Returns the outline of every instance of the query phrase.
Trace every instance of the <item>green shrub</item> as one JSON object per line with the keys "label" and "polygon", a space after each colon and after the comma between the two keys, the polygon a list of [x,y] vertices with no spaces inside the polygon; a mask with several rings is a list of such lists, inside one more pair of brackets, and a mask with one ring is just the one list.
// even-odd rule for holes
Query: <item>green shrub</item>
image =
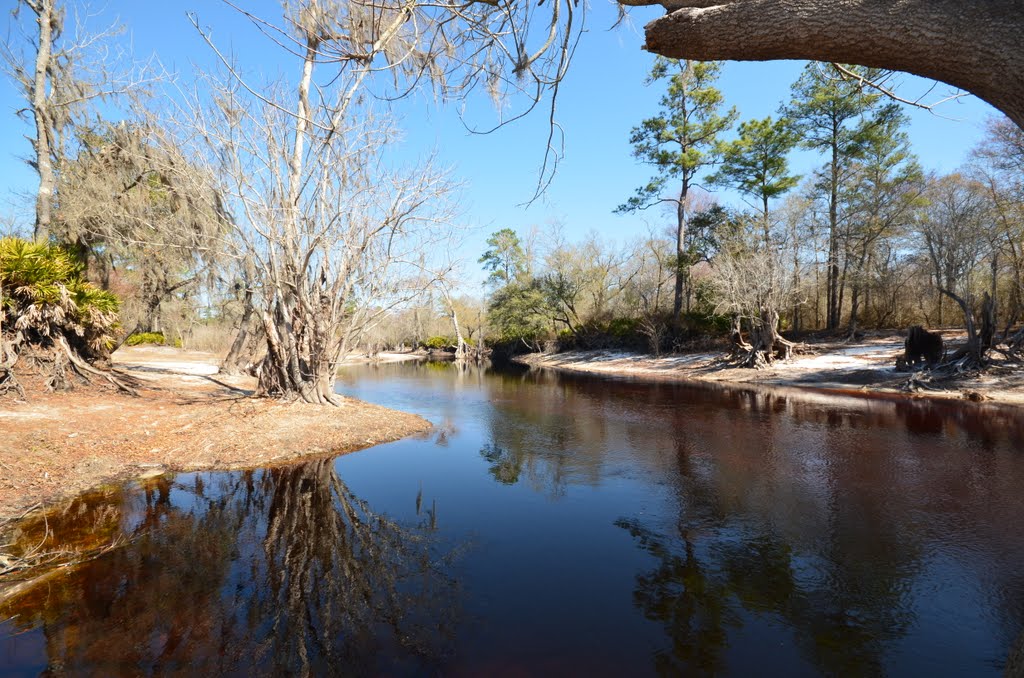
{"label": "green shrub", "polygon": [[425,348],[434,350],[447,348],[455,344],[454,340],[445,336],[434,336],[423,341],[421,345]]}
{"label": "green shrub", "polygon": [[709,311],[706,312],[695,311],[683,314],[683,326],[687,328],[691,334],[704,334],[721,335],[728,334],[731,327],[731,317],[723,315],[717,315]]}
{"label": "green shrub", "polygon": [[[165,337],[162,333],[150,332],[132,334],[125,342],[127,346],[150,345],[166,345]],[[180,344],[180,340],[174,343]]]}
{"label": "green shrub", "polygon": [[621,339],[633,338],[639,333],[639,320],[632,318],[621,317],[615,318],[608,322],[606,332],[613,337]]}

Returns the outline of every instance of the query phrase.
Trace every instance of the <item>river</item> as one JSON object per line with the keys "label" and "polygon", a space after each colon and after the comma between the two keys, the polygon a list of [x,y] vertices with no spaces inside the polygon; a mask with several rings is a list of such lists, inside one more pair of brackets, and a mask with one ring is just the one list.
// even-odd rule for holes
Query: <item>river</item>
{"label": "river", "polygon": [[332,459],[257,471],[182,474],[86,494],[46,526],[71,542],[124,544],[0,607],[0,676],[69,675],[412,675],[507,676],[780,675],[999,676],[1024,627],[1024,416],[1012,409],[947,402],[846,398],[809,393],[636,382],[537,372],[460,371],[449,365],[411,363],[345,368],[338,383],[339,392],[428,417],[437,427],[428,434]]}

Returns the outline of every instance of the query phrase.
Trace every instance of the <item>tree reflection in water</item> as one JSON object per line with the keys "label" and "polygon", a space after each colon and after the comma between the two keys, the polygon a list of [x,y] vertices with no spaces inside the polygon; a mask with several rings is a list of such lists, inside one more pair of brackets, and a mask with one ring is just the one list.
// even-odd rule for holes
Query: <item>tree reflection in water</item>
{"label": "tree reflection in water", "polygon": [[331,459],[294,466],[246,473],[199,476],[191,484],[169,483],[145,494],[131,523],[138,526],[138,536],[125,547],[35,589],[0,608],[0,616],[16,634],[6,637],[0,625],[0,657],[19,659],[14,668],[56,676],[71,668],[79,675],[183,674],[304,675],[428,671],[439,665],[453,647],[457,612],[457,583],[445,573],[447,558],[438,555],[431,525],[437,516],[429,510],[422,524],[410,528],[374,512],[348,489],[336,472]]}
{"label": "tree reflection in water", "polygon": [[[655,670],[662,675],[718,675],[737,672],[737,666],[751,663],[738,640],[748,626],[763,637],[767,626],[781,631],[817,672],[826,675],[877,675],[885,673],[884,657],[887,647],[904,635],[915,619],[904,597],[921,568],[922,549],[919,540],[888,514],[855,504],[857,497],[828,501],[819,508],[825,515],[804,515],[806,532],[780,530],[756,497],[766,478],[775,501],[786,501],[777,478],[787,467],[768,463],[736,469],[720,458],[700,469],[684,440],[677,448],[679,515],[676,531],[660,532],[638,519],[616,520],[656,562],[653,570],[637,575],[633,603],[647,618],[663,625],[669,643],[655,654]],[[843,464],[830,464],[828,488],[843,484]],[[890,506],[897,514],[910,512],[894,497]]]}
{"label": "tree reflection in water", "polygon": [[684,539],[682,553],[666,538],[649,530],[636,521],[622,519],[615,524],[629,531],[641,547],[660,562],[650,573],[638,575],[634,602],[647,618],[663,624],[671,646],[657,650],[654,655],[655,669],[659,675],[719,675],[725,667],[724,651],[728,640],[726,626],[738,625],[738,619],[727,606],[727,587],[708,573],[696,559],[693,542]]}
{"label": "tree reflection in water", "polygon": [[405,656],[427,665],[443,658],[454,639],[454,582],[444,574],[444,561],[435,558],[430,547],[429,532],[435,519],[432,510],[419,530],[408,530],[390,518],[373,513],[368,504],[351,493],[335,471],[332,459],[277,471],[264,544],[268,567],[266,610],[272,623],[270,636],[277,644],[264,650],[268,658],[283,672],[301,665],[304,673],[316,666],[318,673],[330,666],[345,666],[347,672],[370,673],[380,656]]}
{"label": "tree reflection in water", "polygon": [[[504,384],[502,411],[489,419],[488,436],[478,452],[495,481],[508,485],[525,481],[556,496],[556,489],[604,481],[625,456],[631,474],[645,467],[670,490],[669,515],[620,518],[615,524],[631,533],[638,547],[655,559],[654,567],[635,576],[634,603],[645,617],[660,624],[666,636],[654,658],[657,673],[672,675],[740,673],[759,666],[746,649],[764,638],[778,638],[807,671],[836,675],[878,674],[887,671],[895,647],[918,622],[910,591],[935,574],[923,573],[936,557],[935,541],[944,545],[949,535],[938,535],[917,517],[924,513],[950,525],[947,495],[958,479],[987,467],[991,459],[965,455],[954,438],[937,446],[917,443],[922,427],[958,427],[956,433],[988,447],[999,441],[977,439],[978,419],[941,404],[828,400],[773,391],[653,386],[559,377],[547,388],[521,396],[518,384]],[[1019,435],[1017,427],[997,428],[990,438]],[[998,410],[991,413],[997,422],[1010,415]],[[992,520],[972,516],[982,526]]]}

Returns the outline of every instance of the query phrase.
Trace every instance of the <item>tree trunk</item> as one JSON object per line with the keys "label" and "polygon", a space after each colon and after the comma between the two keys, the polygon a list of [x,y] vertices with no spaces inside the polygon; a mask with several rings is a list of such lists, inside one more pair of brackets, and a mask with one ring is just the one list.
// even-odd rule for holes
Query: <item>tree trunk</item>
{"label": "tree trunk", "polygon": [[285,301],[277,299],[273,305],[273,312],[263,312],[263,324],[267,342],[267,353],[255,370],[258,381],[256,395],[260,397],[275,397],[287,400],[301,400],[308,403],[340,405],[340,400],[333,390],[337,355],[332,355],[317,343],[310,328],[300,338],[295,331],[296,322]]}
{"label": "tree trunk", "polygon": [[231,375],[239,374],[242,368],[241,364],[243,357],[242,353],[251,335],[255,307],[253,287],[255,278],[254,266],[251,257],[246,256],[244,260],[242,283],[245,287],[243,298],[243,308],[237,333],[220,367],[221,372]]}
{"label": "tree trunk", "polygon": [[778,331],[779,313],[773,309],[763,308],[760,312],[760,316],[751,328],[751,348],[746,357],[741,364],[746,367],[761,369],[768,367],[777,359],[788,360],[792,357],[792,351],[795,345],[781,336]]}
{"label": "tree trunk", "polygon": [[623,0],[626,5],[664,5],[671,13],[646,25],[646,50],[668,57],[703,60],[755,60],[802,59],[862,65],[908,72],[966,89],[1003,111],[1017,124],[1024,126],[1024,17],[1019,0],[989,0],[967,4],[960,0],[724,0],[714,3],[696,0]]}
{"label": "tree trunk", "polygon": [[689,186],[688,182],[684,176],[680,192],[676,212],[677,219],[676,232],[676,265],[673,308],[673,326],[676,337],[680,335],[682,328],[682,312],[685,281],[690,269],[684,262],[685,257],[687,230],[687,224],[686,201],[688,197]]}
{"label": "tree trunk", "polygon": [[848,334],[850,339],[854,340],[858,327],[858,320],[860,297],[860,290],[858,285],[854,285],[851,290],[851,309],[848,324]]}
{"label": "tree trunk", "polygon": [[980,358],[984,357],[992,347],[996,324],[996,306],[995,299],[986,292],[984,295],[981,312],[980,323],[979,338]]}
{"label": "tree trunk", "polygon": [[29,5],[36,12],[39,31],[33,83],[31,89],[31,98],[35,127],[35,138],[32,140],[35,152],[35,163],[39,178],[34,229],[34,236],[36,240],[49,238],[55,181],[55,175],[52,158],[53,149],[51,142],[53,114],[47,93],[48,87],[48,75],[50,71],[55,23],[56,19],[55,15],[54,0],[39,0],[35,5]]}
{"label": "tree trunk", "polygon": [[732,320],[732,328],[730,334],[730,340],[733,346],[733,357],[739,357],[742,355],[747,355],[752,351],[753,347],[743,339],[742,330],[742,322],[740,316],[735,315]]}
{"label": "tree trunk", "polygon": [[979,335],[973,314],[967,302],[959,296],[943,287],[940,292],[947,296],[959,305],[963,314],[965,326],[967,333],[967,345],[954,356],[953,360],[966,356],[972,366],[980,366],[984,364],[992,342],[992,335],[994,331],[994,308],[991,298],[986,291],[984,297],[981,318],[982,334]]}
{"label": "tree trunk", "polygon": [[849,338],[854,340],[858,327],[858,317],[864,277],[864,271],[867,259],[867,253],[865,249],[856,262],[853,277],[853,281],[850,286],[851,292],[851,307],[848,328]]}
{"label": "tree trunk", "polygon": [[220,372],[231,375],[239,374],[241,370],[242,352],[249,339],[254,311],[253,294],[251,287],[247,285],[243,300],[243,311],[240,321],[238,330],[230,348],[220,367]]}
{"label": "tree trunk", "polygon": [[838,328],[840,320],[839,282],[838,243],[838,171],[839,153],[838,144],[835,138],[838,134],[838,129],[833,129],[832,155],[830,169],[829,220],[828,283],[828,306],[827,329],[831,331]]}
{"label": "tree trunk", "polygon": [[1021,272],[1024,267],[1024,262],[1018,252],[1017,246],[1012,236],[1007,234],[1008,245],[1010,251],[1013,270],[1013,278],[1014,284],[1010,296],[1011,302],[1011,307],[1005,318],[1006,323],[1005,328],[1004,335],[1008,336],[1011,328],[1016,322],[1020,316],[1024,299],[1024,273]]}
{"label": "tree trunk", "polygon": [[[800,289],[799,240],[795,225],[792,233],[793,251],[793,289],[795,294],[798,294]],[[792,312],[791,331],[795,333],[801,331],[800,305],[800,301],[794,301]]]}
{"label": "tree trunk", "polygon": [[458,318],[457,312],[447,287],[442,287],[442,291],[449,310],[449,317],[452,322],[456,337],[456,346],[455,359],[457,363],[462,364],[467,363],[470,350],[468,345],[463,336]]}
{"label": "tree trunk", "polygon": [[160,313],[161,297],[155,294],[150,294],[145,296],[146,300],[144,310],[139,320],[137,331],[145,333],[160,332]]}

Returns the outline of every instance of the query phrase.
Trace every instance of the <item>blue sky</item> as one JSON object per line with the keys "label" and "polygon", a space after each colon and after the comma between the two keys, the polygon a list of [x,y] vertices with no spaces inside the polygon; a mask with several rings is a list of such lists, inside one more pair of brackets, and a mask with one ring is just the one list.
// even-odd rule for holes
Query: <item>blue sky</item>
{"label": "blue sky", "polygon": [[[483,280],[476,263],[489,233],[507,226],[525,233],[532,226],[560,222],[567,237],[575,240],[593,229],[621,240],[643,235],[650,226],[658,229],[669,220],[654,210],[637,215],[615,215],[612,210],[650,177],[650,170],[632,160],[628,138],[632,126],[656,112],[659,87],[642,85],[654,57],[641,49],[643,24],[661,13],[655,8],[632,12],[633,25],[609,30],[615,18],[615,6],[606,0],[595,0],[587,18],[588,27],[559,95],[558,119],[565,131],[565,155],[555,180],[545,196],[528,208],[521,205],[533,195],[547,134],[544,110],[487,136],[469,135],[457,118],[457,103],[438,107],[426,96],[418,96],[396,108],[406,134],[400,153],[420,154],[434,150],[464,183],[465,223],[472,228],[463,239],[459,256],[466,262],[464,280],[472,284]],[[90,24],[99,28],[118,21],[128,30],[123,37],[139,60],[154,54],[185,83],[193,67],[211,63],[212,56],[185,16],[194,10],[221,46],[232,48],[249,68],[270,77],[281,73],[291,77],[286,60],[230,8],[215,0],[174,0],[164,3],[113,0],[91,10]],[[908,108],[912,121],[909,131],[914,149],[926,169],[944,172],[960,167],[982,135],[985,121],[997,112],[972,96],[942,105],[936,113]],[[774,115],[804,65],[796,62],[752,63],[727,63],[719,83],[728,104],[737,106],[742,119]],[[20,161],[30,150],[24,136],[30,129],[13,114],[22,104],[15,89],[6,79],[0,88],[0,171],[6,180],[0,190],[0,213],[12,213],[33,188],[33,172]],[[243,6],[271,20],[281,16],[273,0],[240,1]],[[791,158],[796,173],[808,174],[821,160],[804,152]],[[930,83],[905,75],[899,91],[912,97],[928,89]],[[736,202],[735,195],[721,194],[722,202]],[[950,89],[940,84],[933,99]]]}

